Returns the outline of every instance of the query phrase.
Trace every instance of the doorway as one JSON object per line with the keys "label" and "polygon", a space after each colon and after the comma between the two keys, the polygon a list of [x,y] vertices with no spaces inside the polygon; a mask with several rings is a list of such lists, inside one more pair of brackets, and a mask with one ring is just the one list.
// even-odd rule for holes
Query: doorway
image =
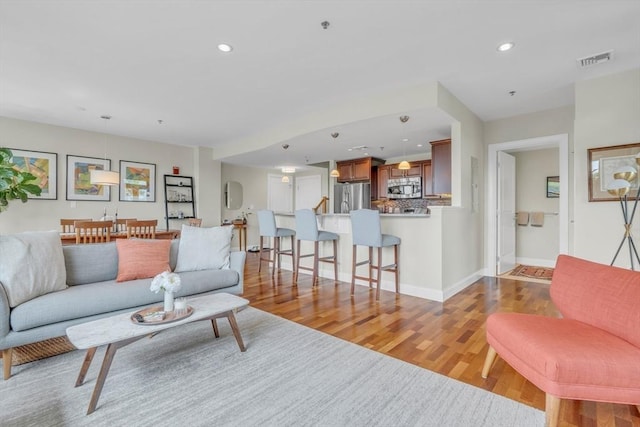
{"label": "doorway", "polygon": [[485,274],[489,276],[496,276],[499,268],[498,253],[499,249],[498,240],[499,236],[498,209],[498,202],[500,198],[498,180],[498,153],[505,152],[515,152],[548,148],[558,148],[560,191],[558,214],[558,253],[568,253],[569,231],[568,209],[569,205],[568,182],[569,176],[568,137],[567,133],[549,136],[488,145],[488,182],[486,243]]}

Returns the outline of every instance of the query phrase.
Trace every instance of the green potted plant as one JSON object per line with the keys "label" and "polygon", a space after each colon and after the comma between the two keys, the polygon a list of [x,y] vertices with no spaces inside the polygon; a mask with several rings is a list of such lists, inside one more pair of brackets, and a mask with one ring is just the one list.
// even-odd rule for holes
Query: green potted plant
{"label": "green potted plant", "polygon": [[10,149],[6,148],[0,147],[0,212],[5,211],[8,207],[8,201],[18,199],[25,203],[27,202],[29,193],[37,196],[41,194],[41,188],[34,182],[37,178],[31,173],[18,170],[12,161],[13,155]]}

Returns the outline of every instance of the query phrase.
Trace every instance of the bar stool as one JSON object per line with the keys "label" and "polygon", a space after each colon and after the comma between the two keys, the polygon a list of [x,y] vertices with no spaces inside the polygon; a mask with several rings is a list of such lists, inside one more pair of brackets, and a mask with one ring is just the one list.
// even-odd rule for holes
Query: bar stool
{"label": "bar stool", "polygon": [[[337,262],[336,253],[337,255],[337,241],[339,237],[336,233],[318,230],[316,215],[311,209],[295,210],[297,246],[297,260],[295,266],[294,283],[297,283],[299,269],[312,271],[312,286],[315,286],[318,278],[318,266],[319,262],[334,263],[334,278],[336,282],[338,281]],[[333,241],[333,256],[319,257],[319,241]],[[309,254],[301,255],[300,244],[301,240],[310,241],[314,241],[314,252]],[[300,258],[313,257],[313,268],[300,266]]]}
{"label": "bar stool", "polygon": [[[375,281],[377,286],[376,293],[376,300],[379,300],[381,281],[381,275],[382,271],[390,271],[395,273],[395,281],[396,293],[399,293],[399,270],[398,251],[401,239],[395,236],[381,233],[380,215],[378,210],[362,209],[349,212],[352,226],[353,246],[351,295],[354,295],[355,285],[355,278],[359,279],[368,280],[370,289]],[[382,247],[394,247],[394,263],[386,266],[382,266]],[[368,258],[357,263],[357,246],[368,246]],[[356,276],[356,267],[366,264],[369,266],[369,276]],[[373,266],[373,248],[377,248],[377,264]],[[377,270],[377,277],[374,279],[372,275],[373,268]]]}
{"label": "bar stool", "polygon": [[[295,231],[287,228],[277,228],[275,218],[274,212],[270,210],[259,210],[257,214],[259,226],[260,239],[259,262],[259,273],[261,270],[262,261],[266,261],[273,264],[272,275],[275,273],[276,265],[279,270],[281,264],[281,254],[291,256],[294,269],[295,269],[295,262],[294,241]],[[291,237],[291,242],[290,249],[286,250],[281,249],[281,237]],[[263,246],[263,241],[264,237],[273,238],[273,248],[266,251]],[[270,256],[263,259],[263,252],[270,252],[272,249],[274,252],[273,261]]]}

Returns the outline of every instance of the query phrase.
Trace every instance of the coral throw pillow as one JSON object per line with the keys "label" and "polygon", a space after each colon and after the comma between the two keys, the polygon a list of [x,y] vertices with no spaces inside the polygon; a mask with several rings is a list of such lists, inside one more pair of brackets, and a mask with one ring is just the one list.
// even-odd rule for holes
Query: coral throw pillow
{"label": "coral throw pillow", "polygon": [[116,281],[119,282],[153,277],[162,272],[171,270],[169,262],[171,240],[162,239],[156,240],[134,239],[117,239],[116,243],[118,255],[118,273]]}

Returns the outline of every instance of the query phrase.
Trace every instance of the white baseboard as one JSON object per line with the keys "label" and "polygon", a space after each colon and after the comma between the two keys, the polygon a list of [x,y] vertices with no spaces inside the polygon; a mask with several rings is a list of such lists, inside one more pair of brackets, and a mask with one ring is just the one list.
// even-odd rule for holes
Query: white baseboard
{"label": "white baseboard", "polygon": [[[422,298],[438,302],[443,302],[472,284],[483,277],[482,270],[478,271],[459,281],[444,291],[435,289],[431,289],[407,284],[400,283],[399,287],[401,294]],[[384,275],[381,284],[381,289],[386,291],[395,292],[395,283],[393,279],[389,280],[385,280]],[[320,269],[318,276],[329,279],[333,279],[333,269]],[[351,273],[339,272],[338,279],[343,282],[347,283],[351,283]],[[369,283],[365,280],[357,279],[355,283],[359,286],[369,287]],[[304,274],[311,275],[310,271],[301,270],[298,274]],[[283,264],[282,268],[291,270],[290,265]],[[387,273],[392,277],[391,273]]]}

